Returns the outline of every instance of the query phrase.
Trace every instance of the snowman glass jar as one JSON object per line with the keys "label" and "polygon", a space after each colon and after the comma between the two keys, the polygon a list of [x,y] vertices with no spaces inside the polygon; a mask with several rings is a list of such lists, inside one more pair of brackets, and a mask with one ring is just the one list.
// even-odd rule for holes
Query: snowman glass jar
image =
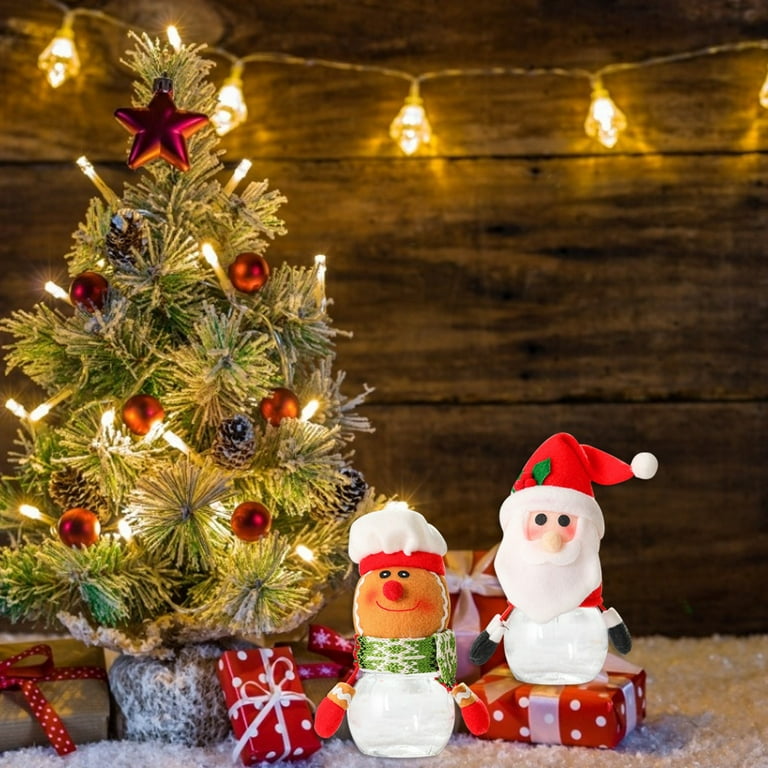
{"label": "snowman glass jar", "polygon": [[486,707],[464,683],[455,685],[456,651],[454,631],[447,629],[450,607],[443,557],[447,549],[443,536],[420,515],[401,502],[391,502],[382,509],[359,518],[350,528],[350,558],[359,565],[360,577],[354,595],[353,618],[356,634],[356,668],[346,683],[338,683],[318,707],[314,730],[324,738],[336,732],[346,712],[351,736],[363,754],[386,757],[418,757],[436,755],[445,747],[454,729],[456,703],[469,730],[477,734],[487,731],[489,718]]}

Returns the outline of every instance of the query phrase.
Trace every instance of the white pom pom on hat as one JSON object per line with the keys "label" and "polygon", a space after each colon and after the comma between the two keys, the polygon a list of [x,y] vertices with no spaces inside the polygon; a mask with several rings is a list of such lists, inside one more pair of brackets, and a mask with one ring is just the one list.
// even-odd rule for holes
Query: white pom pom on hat
{"label": "white pom pom on hat", "polygon": [[630,466],[635,477],[641,479],[650,479],[654,477],[658,469],[658,460],[652,453],[646,452],[640,452],[632,460]]}

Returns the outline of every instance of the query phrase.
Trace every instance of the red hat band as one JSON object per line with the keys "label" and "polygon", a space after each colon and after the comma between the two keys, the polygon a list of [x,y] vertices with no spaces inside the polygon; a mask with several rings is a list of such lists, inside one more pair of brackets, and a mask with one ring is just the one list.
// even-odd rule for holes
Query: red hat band
{"label": "red hat band", "polygon": [[440,575],[445,575],[445,565],[442,555],[429,552],[417,551],[407,554],[402,551],[389,553],[381,552],[365,556],[360,560],[359,567],[361,576],[370,571],[405,567],[416,568],[431,571]]}

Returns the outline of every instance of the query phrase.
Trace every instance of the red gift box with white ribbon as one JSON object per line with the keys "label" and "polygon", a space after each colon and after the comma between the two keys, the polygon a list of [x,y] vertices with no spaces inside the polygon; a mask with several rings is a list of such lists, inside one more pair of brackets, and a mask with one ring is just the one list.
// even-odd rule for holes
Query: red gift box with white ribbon
{"label": "red gift box with white ribbon", "polygon": [[507,600],[495,574],[493,564],[498,545],[487,551],[451,550],[445,555],[446,576],[451,602],[451,616],[449,626],[454,631],[457,647],[457,681],[470,683],[504,662],[503,646],[499,647],[490,659],[481,667],[472,664],[469,658],[470,648],[475,639],[497,613],[503,613],[507,606]]}
{"label": "red gift box with white ribbon", "polygon": [[239,759],[246,766],[261,762],[270,762],[303,760],[320,748],[321,742],[314,732],[312,718],[291,649],[286,646],[272,649],[255,649],[223,652],[218,664],[218,674],[224,694],[233,731],[237,740],[232,759]]}
{"label": "red gift box with white ribbon", "polygon": [[646,708],[646,676],[644,670],[610,654],[602,671],[594,681],[580,685],[534,685],[517,681],[506,665],[499,666],[470,686],[488,706],[490,717],[490,729],[481,738],[506,740],[533,743],[572,745],[608,748],[614,747],[644,719]]}

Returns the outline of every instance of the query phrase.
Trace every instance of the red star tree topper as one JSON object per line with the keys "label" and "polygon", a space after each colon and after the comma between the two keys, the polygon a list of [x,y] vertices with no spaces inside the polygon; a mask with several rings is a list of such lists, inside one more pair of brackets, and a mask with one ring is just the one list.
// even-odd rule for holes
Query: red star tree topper
{"label": "red star tree topper", "polygon": [[115,118],[135,137],[127,163],[130,168],[134,170],[153,160],[160,158],[182,171],[188,171],[190,166],[186,144],[186,140],[210,121],[206,114],[177,110],[173,98],[173,82],[168,76],[156,78],[153,85],[154,94],[147,108],[121,108],[115,111]]}

